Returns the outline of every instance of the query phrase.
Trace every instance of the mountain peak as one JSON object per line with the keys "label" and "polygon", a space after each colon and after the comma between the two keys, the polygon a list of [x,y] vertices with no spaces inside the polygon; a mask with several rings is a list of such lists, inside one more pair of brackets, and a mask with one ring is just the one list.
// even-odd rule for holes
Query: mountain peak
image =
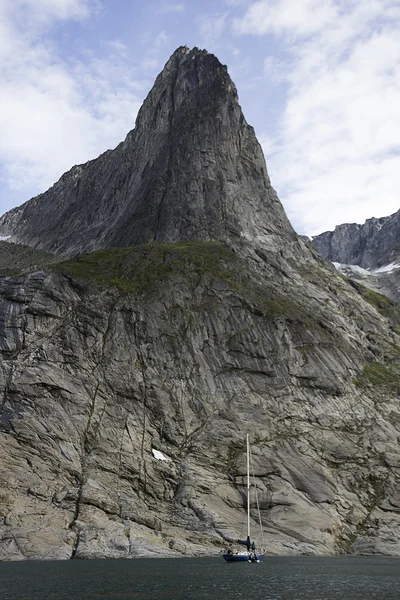
{"label": "mountain peak", "polygon": [[106,152],[97,159],[72,169],[45,193],[31,200],[17,210],[4,215],[0,221],[0,235],[3,228],[12,234],[12,240],[66,256],[112,246],[130,246],[154,241],[168,243],[183,240],[215,240],[232,244],[245,243],[268,245],[273,235],[294,234],[269,180],[263,154],[252,127],[247,124],[238,102],[237,90],[224,65],[213,55],[204,50],[182,46],[174,52],[159,75],[138,113],[135,127],[115,150]]}
{"label": "mountain peak", "polygon": [[[234,103],[238,103],[238,97],[236,87],[228,74],[227,67],[221,63],[214,55],[195,47],[191,50],[186,46],[181,46],[173,53],[156,79],[155,83],[139,111],[135,129],[142,127],[143,114],[154,111],[155,106],[164,104],[165,99],[170,98],[170,118],[181,109],[186,110],[197,110],[202,104],[214,101],[230,101]],[[159,110],[157,116],[164,118],[164,114]]]}
{"label": "mountain peak", "polygon": [[400,235],[400,210],[392,215],[385,217],[367,219],[364,224],[347,223],[336,226],[334,231],[328,231],[313,237],[313,242],[322,256],[336,263],[346,264],[359,266],[365,269],[376,269],[392,263],[398,263],[400,259],[399,239]]}

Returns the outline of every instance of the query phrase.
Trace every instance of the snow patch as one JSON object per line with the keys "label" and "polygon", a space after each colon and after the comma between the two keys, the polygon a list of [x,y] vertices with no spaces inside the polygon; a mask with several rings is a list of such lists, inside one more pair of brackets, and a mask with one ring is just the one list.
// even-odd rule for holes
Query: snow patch
{"label": "snow patch", "polygon": [[377,269],[369,270],[364,269],[356,265],[338,263],[333,261],[333,264],[338,272],[350,276],[367,277],[367,276],[391,272],[399,268],[400,268],[400,263],[391,263],[385,266],[381,267]]}
{"label": "snow patch", "polygon": [[391,263],[391,264],[381,267],[372,271],[373,274],[385,273],[390,272],[396,269],[400,268],[400,264],[396,263]]}
{"label": "snow patch", "polygon": [[367,276],[371,274],[370,271],[367,270],[358,266],[359,265],[351,265],[333,262],[334,267],[335,265],[336,270],[342,273],[349,274],[353,273],[363,277]]}
{"label": "snow patch", "polygon": [[152,447],[152,451],[154,458],[156,458],[157,460],[168,461],[172,460],[161,452],[153,448]]}
{"label": "snow patch", "polygon": [[0,241],[4,241],[8,240],[11,236],[0,236]]}

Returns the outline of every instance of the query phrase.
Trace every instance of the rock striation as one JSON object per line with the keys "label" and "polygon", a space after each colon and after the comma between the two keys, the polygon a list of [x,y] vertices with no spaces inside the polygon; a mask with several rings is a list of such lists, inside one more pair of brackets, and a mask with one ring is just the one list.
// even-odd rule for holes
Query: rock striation
{"label": "rock striation", "polygon": [[[233,84],[218,59],[202,51],[180,48],[169,60],[138,115],[136,127],[115,150],[67,173],[52,189],[2,217],[3,235],[66,256],[98,248],[93,252],[51,264],[53,257],[19,249],[14,258],[7,243],[0,247],[0,265],[8,270],[0,279],[0,554],[2,560],[202,555],[220,553],[227,542],[243,535],[246,482],[245,434],[251,434],[254,472],[267,551],[272,554],[400,553],[400,406],[400,362],[399,315],[397,305],[338,274],[310,243],[295,235],[270,184],[258,142],[242,116]],[[253,497],[251,511],[254,531],[258,504]],[[32,259],[36,267],[25,272]]]}
{"label": "rock striation", "polygon": [[[1,279],[1,347],[0,380],[3,391],[0,422],[1,499],[0,555],[3,559],[119,557],[208,554],[220,552],[226,539],[235,539],[243,532],[245,488],[245,433],[251,433],[255,475],[268,553],[279,554],[329,554],[345,552],[400,554],[399,513],[400,426],[398,336],[386,318],[349,283],[322,263],[242,258],[220,244],[200,242],[103,251],[57,266],[51,271]],[[156,460],[154,449],[170,460]],[[252,516],[256,521],[257,507],[253,497]]]}
{"label": "rock striation", "polygon": [[239,239],[265,242],[266,238],[294,232],[269,181],[262,151],[252,128],[246,122],[238,102],[237,90],[225,67],[213,55],[201,50],[181,47],[171,56],[138,113],[135,127],[118,147],[83,165],[74,167],[46,192],[5,214],[0,221],[0,234],[11,235],[10,241],[67,256],[111,246],[127,246],[150,242],[172,243],[181,240],[219,240],[237,244]]}
{"label": "rock striation", "polygon": [[342,273],[370,288],[387,296],[396,303],[400,303],[400,210],[398,212],[388,217],[368,219],[363,225],[353,224],[344,224],[336,227],[334,231],[326,232],[314,237],[312,241],[322,256],[334,262],[337,269]]}

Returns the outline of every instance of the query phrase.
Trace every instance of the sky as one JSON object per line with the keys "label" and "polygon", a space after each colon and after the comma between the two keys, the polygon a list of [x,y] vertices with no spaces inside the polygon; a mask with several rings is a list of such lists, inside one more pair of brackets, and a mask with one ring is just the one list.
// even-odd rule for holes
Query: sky
{"label": "sky", "polygon": [[367,218],[386,216],[400,210],[400,0],[146,0],[0,0],[0,214],[49,188],[66,171],[117,145],[133,127],[138,109],[173,51],[181,45],[204,47],[226,65],[238,89],[239,99],[248,123],[252,125],[263,148],[271,180],[297,233],[315,235],[346,222],[363,223]]}

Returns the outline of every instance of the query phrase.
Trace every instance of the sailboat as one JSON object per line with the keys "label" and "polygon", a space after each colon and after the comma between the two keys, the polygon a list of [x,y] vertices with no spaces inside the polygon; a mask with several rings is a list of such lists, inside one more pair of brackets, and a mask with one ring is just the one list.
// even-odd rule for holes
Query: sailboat
{"label": "sailboat", "polygon": [[243,561],[252,562],[259,562],[263,560],[264,554],[256,552],[256,546],[254,541],[251,541],[250,520],[250,450],[249,437],[248,433],[246,437],[247,447],[247,536],[246,540],[237,540],[237,543],[241,545],[246,546],[246,550],[240,551],[235,551],[230,546],[227,552],[222,555],[226,562],[238,562],[236,561],[245,562]]}

